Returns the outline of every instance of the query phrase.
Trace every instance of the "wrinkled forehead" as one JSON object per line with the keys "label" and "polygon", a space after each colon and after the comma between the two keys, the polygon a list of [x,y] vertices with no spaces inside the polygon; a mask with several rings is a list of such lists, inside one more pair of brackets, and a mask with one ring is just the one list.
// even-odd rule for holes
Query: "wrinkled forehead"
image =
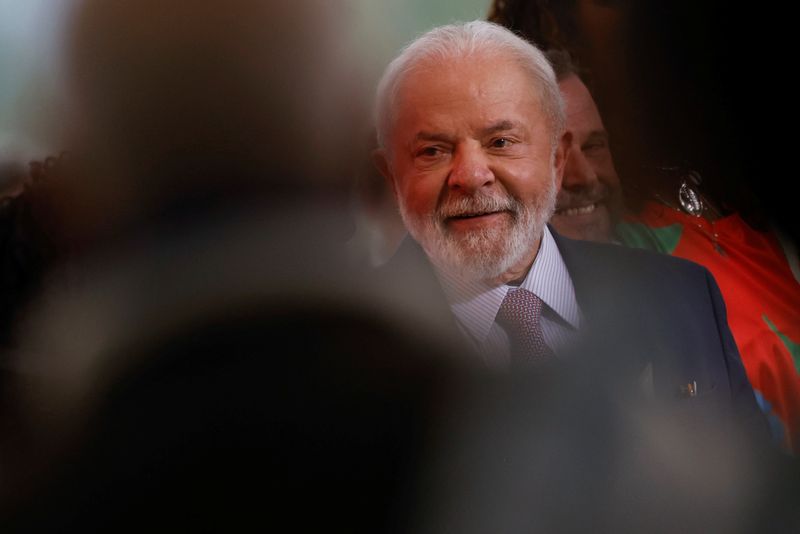
{"label": "wrinkled forehead", "polygon": [[390,101],[388,130],[390,138],[397,124],[410,115],[417,115],[417,104],[421,101],[445,111],[453,108],[456,101],[468,100],[475,108],[495,102],[499,97],[517,101],[529,100],[538,112],[543,108],[540,84],[531,71],[516,59],[494,53],[490,54],[473,54],[463,57],[442,58],[436,57],[427,57],[417,60],[399,75]]}

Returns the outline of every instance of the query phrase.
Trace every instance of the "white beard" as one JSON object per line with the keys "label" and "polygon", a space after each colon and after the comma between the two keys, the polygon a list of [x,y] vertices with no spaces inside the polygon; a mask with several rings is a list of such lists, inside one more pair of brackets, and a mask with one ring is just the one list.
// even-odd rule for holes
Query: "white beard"
{"label": "white beard", "polygon": [[[479,193],[471,196],[446,197],[429,217],[416,218],[407,210],[403,199],[399,200],[400,213],[409,232],[422,247],[437,268],[447,271],[463,279],[477,281],[495,279],[523,260],[531,251],[541,236],[545,225],[554,212],[557,192],[555,174],[549,186],[537,199],[535,203],[527,206],[514,197],[498,192],[494,194]],[[454,236],[446,226],[446,219],[457,214],[492,212],[506,210],[511,214],[508,223],[502,226],[498,225],[473,231],[462,236]]]}

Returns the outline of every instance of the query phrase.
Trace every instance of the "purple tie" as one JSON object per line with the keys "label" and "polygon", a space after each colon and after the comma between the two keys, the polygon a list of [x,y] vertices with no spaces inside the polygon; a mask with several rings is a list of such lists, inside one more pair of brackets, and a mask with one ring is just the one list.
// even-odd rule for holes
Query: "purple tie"
{"label": "purple tie", "polygon": [[512,364],[540,364],[552,359],[553,353],[545,342],[540,322],[543,301],[537,296],[528,290],[520,288],[509,290],[501,305],[497,315],[496,322],[505,329],[509,337]]}

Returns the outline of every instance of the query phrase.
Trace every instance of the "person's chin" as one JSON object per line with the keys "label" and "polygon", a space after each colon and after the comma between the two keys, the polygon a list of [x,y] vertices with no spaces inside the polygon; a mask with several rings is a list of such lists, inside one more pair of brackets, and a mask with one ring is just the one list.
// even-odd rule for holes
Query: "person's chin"
{"label": "person's chin", "polygon": [[505,227],[509,224],[510,214],[507,212],[496,212],[488,214],[474,217],[452,217],[447,219],[445,224],[448,232],[452,235],[457,236],[463,236],[478,231],[484,231],[494,229],[501,229]]}

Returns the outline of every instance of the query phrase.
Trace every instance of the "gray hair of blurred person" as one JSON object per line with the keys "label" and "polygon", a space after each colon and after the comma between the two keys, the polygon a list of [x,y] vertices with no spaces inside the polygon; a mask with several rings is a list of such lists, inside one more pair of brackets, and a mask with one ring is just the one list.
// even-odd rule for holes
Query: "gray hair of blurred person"
{"label": "gray hair of blurred person", "polygon": [[261,199],[281,204],[275,196],[337,193],[347,189],[358,148],[350,136],[342,135],[342,129],[368,128],[369,108],[360,109],[360,65],[352,58],[345,2],[306,0],[291,3],[254,0],[163,1],[159,0],[82,0],[70,17],[65,51],[70,104],[79,136],[73,136],[91,155],[96,175],[104,178],[85,185],[76,198],[86,200],[86,211],[156,210],[199,194],[209,199],[231,196],[243,201]]}
{"label": "gray hair of blurred person", "polygon": [[531,76],[533,90],[538,91],[538,96],[550,130],[551,144],[554,151],[560,136],[564,130],[565,116],[564,106],[552,67],[543,53],[533,45],[498,24],[477,20],[465,23],[446,25],[431,30],[407,45],[387,67],[378,85],[375,114],[379,147],[388,148],[387,143],[394,116],[397,95],[406,76],[421,65],[467,58],[471,56],[498,56],[512,58]]}

